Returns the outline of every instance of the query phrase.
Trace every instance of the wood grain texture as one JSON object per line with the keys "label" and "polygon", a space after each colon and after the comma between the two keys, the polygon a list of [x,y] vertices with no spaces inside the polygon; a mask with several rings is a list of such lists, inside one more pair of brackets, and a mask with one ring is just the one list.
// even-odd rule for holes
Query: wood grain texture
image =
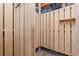
{"label": "wood grain texture", "polygon": [[66,9],[63,8],[59,9],[59,20],[64,20],[64,15],[65,17],[64,13],[65,15],[65,10]]}
{"label": "wood grain texture", "polygon": [[47,48],[51,47],[50,46],[50,12],[48,12],[47,15]]}
{"label": "wood grain texture", "polygon": [[[13,24],[12,20],[13,22],[13,4],[9,3],[10,4],[5,4],[5,17],[4,15],[5,23],[5,55],[13,55],[13,37],[12,33],[13,29],[12,27],[13,27],[12,23]],[[8,13],[8,11],[9,11],[9,12]]]}
{"label": "wood grain texture", "polygon": [[20,55],[23,56],[25,52],[24,50],[26,49],[24,49],[25,45],[25,43],[24,45],[25,41],[24,36],[25,38],[24,33],[24,4],[21,4],[20,7],[20,26],[19,24],[20,28],[20,49],[19,47],[20,51]]}
{"label": "wood grain texture", "polygon": [[44,20],[44,14],[42,14],[41,17],[41,45],[44,46],[44,33],[43,28],[44,28],[43,24]]}
{"label": "wood grain texture", "polygon": [[58,18],[58,10],[56,10],[55,13],[55,50],[58,51],[58,38],[59,40],[58,35],[58,27],[59,23]]}
{"label": "wood grain texture", "polygon": [[54,50],[55,46],[55,12],[52,11],[50,17],[51,17],[50,20],[51,18],[51,22],[50,25],[51,23],[50,28],[51,31],[50,36],[50,49]]}
{"label": "wood grain texture", "polygon": [[64,26],[64,22],[62,22],[59,24],[60,30],[59,37],[60,35],[59,40],[59,51],[63,53],[64,53],[65,45],[65,41],[64,36],[65,38]]}
{"label": "wood grain texture", "polygon": [[44,47],[46,47],[47,43],[47,37],[46,39],[47,35],[47,29],[46,24],[47,26],[47,20],[46,13],[44,13]]}
{"label": "wood grain texture", "polygon": [[71,8],[70,12],[71,10],[71,18],[76,18],[76,5],[72,5],[70,6]]}
{"label": "wood grain texture", "polygon": [[66,21],[68,19],[70,19],[70,6],[69,6],[65,8],[65,17]]}
{"label": "wood grain texture", "polygon": [[0,56],[4,55],[3,54],[3,3],[0,3]]}
{"label": "wood grain texture", "polygon": [[19,43],[20,44],[19,38],[20,40],[20,34],[19,36],[20,32],[19,34],[20,29],[19,31],[20,26],[20,22],[19,24],[20,18],[20,7],[19,5],[16,9],[15,7],[14,14],[14,54],[15,56],[19,56],[20,54],[20,49],[19,51],[20,47]]}
{"label": "wood grain texture", "polygon": [[65,52],[66,54],[70,54],[70,22],[65,22]]}

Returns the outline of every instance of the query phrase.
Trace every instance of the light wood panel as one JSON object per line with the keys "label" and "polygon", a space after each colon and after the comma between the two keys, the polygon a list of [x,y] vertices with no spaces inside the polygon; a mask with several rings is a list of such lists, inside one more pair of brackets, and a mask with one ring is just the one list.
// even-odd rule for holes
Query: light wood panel
{"label": "light wood panel", "polygon": [[28,28],[27,26],[28,30],[28,47],[29,45],[28,51],[28,55],[31,56],[32,54],[31,50],[32,48],[31,42],[32,44],[31,39],[31,16],[32,18],[31,13],[32,13],[31,10],[31,3],[29,3],[28,6],[28,17],[27,15],[28,19]]}
{"label": "light wood panel", "polygon": [[64,8],[60,8],[62,9],[59,9],[59,20],[64,20],[65,13],[65,9]]}
{"label": "light wood panel", "polygon": [[60,28],[59,31],[60,29],[59,37],[60,35],[59,40],[59,51],[63,53],[64,53],[65,47],[65,37],[64,39],[65,35],[64,26],[64,22],[60,22],[59,27]]}
{"label": "light wood panel", "polygon": [[65,22],[65,52],[66,54],[70,54],[70,22]]}
{"label": "light wood panel", "polygon": [[48,12],[47,15],[47,48],[51,47],[50,46],[50,12]]}
{"label": "light wood panel", "polygon": [[70,19],[70,14],[71,10],[70,12],[70,6],[69,6],[65,8],[65,18],[66,20]]}
{"label": "light wood panel", "polygon": [[58,18],[58,10],[56,10],[55,13],[55,50],[58,51],[58,27],[59,23]]}
{"label": "light wood panel", "polygon": [[35,50],[38,46],[38,42],[37,33],[37,21],[38,17],[37,16],[38,16],[35,12],[36,15],[35,14],[34,25],[34,42],[37,42],[35,43],[34,44],[34,45]]}
{"label": "light wood panel", "polygon": [[47,26],[47,20],[46,13],[44,13],[44,47],[46,47],[47,43],[47,37],[46,39],[47,35],[47,29],[46,24]]}
{"label": "light wood panel", "polygon": [[[13,55],[13,32],[12,34],[13,28],[13,4],[8,3],[10,4],[5,4],[5,8],[4,11],[5,13],[4,17],[5,21],[5,47],[4,45],[5,49],[4,47],[5,51],[5,55],[10,55],[8,56]],[[9,11],[9,12],[8,13],[8,11]]]}
{"label": "light wood panel", "polygon": [[44,46],[44,14],[42,14],[41,17],[41,45]]}
{"label": "light wood panel", "polygon": [[35,13],[35,4],[34,3],[30,4],[32,5],[31,8],[31,14],[32,12],[31,17],[31,31],[32,29],[31,34],[32,32],[31,39],[31,47],[32,45],[31,50],[32,54],[30,55],[34,55],[35,52],[34,47],[34,22],[36,14]]}
{"label": "light wood panel", "polygon": [[20,49],[19,47],[20,51],[20,55],[23,56],[25,52],[25,48],[24,50],[25,46],[25,40],[24,36],[25,38],[24,33],[24,23],[25,25],[24,21],[25,23],[24,16],[24,4],[20,4],[20,26],[19,24],[20,28],[20,34],[19,32],[20,36]]}
{"label": "light wood panel", "polygon": [[4,55],[3,54],[3,3],[0,3],[0,56]]}
{"label": "light wood panel", "polygon": [[20,47],[20,43],[19,38],[20,40],[20,34],[19,36],[20,32],[19,34],[20,30],[19,31],[20,27],[20,22],[19,24],[20,20],[20,7],[19,5],[16,9],[15,7],[14,14],[14,54],[15,56],[19,56],[20,54],[20,49],[19,51]]}
{"label": "light wood panel", "polygon": [[[30,4],[25,4],[25,12],[26,14],[25,14],[25,21],[26,22],[25,25],[26,25],[25,30],[26,33],[25,36],[27,37],[25,39],[26,39],[26,42],[25,43],[26,43],[25,48],[27,51],[26,51],[26,55],[31,55],[31,49],[30,48],[32,47],[30,45],[32,44],[30,42],[31,42],[31,38],[30,35],[31,35],[31,32],[30,32],[31,28],[30,28]],[[27,8],[28,8],[28,9]],[[28,11],[27,11],[28,10]],[[27,48],[28,47],[28,48]]]}
{"label": "light wood panel", "polygon": [[40,44],[40,39],[41,39],[40,35],[39,31],[40,33],[40,20],[39,22],[40,18],[39,20],[39,14],[37,14],[37,43],[38,47],[37,45],[38,48]]}
{"label": "light wood panel", "polygon": [[[71,33],[71,43],[70,50],[71,48],[70,53],[73,55],[75,55],[76,51],[74,50],[75,48],[76,47],[74,42],[77,41],[74,39],[76,39],[75,35],[76,37],[76,26],[75,28],[76,21],[72,21],[71,24],[71,30],[72,28]],[[74,54],[74,52],[75,52],[75,53]]]}
{"label": "light wood panel", "polygon": [[50,37],[50,49],[54,50],[55,46],[55,12],[52,11],[50,16],[51,18],[50,17],[51,21],[50,25],[51,23],[50,27],[51,25],[50,30],[51,30]]}
{"label": "light wood panel", "polygon": [[71,8],[71,18],[76,18],[76,5],[72,5],[70,6]]}
{"label": "light wood panel", "polygon": [[[28,34],[29,32],[28,32],[28,26],[29,26],[28,23],[30,23],[28,22],[28,11],[27,11],[28,5],[27,4],[25,4],[25,55],[28,55],[28,48],[30,47],[28,46],[28,40],[29,38],[28,38],[29,36]],[[28,48],[27,47],[28,47]]]}

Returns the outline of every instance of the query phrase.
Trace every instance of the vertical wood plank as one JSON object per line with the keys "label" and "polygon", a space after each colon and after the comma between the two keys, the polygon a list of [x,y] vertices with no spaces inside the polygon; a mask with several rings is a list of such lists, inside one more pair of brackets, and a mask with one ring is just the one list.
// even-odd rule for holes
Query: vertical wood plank
{"label": "vertical wood plank", "polygon": [[64,16],[65,12],[64,13],[64,8],[60,8],[62,9],[59,9],[59,20],[64,20]]}
{"label": "vertical wood plank", "polygon": [[46,37],[47,30],[46,26],[47,24],[47,20],[46,13],[44,13],[44,47],[46,47],[46,45],[47,39],[46,41],[47,37],[46,39],[47,35]]}
{"label": "vertical wood plank", "polygon": [[37,46],[38,44],[38,48],[41,44],[40,42],[41,36],[41,15],[39,13],[37,19],[38,17],[37,22],[38,27],[37,25],[38,30],[38,34],[36,35],[38,35],[38,39],[37,42],[38,40]]}
{"label": "vertical wood plank", "polygon": [[20,55],[23,56],[24,54],[24,4],[20,4]]}
{"label": "vertical wood plank", "polygon": [[[30,24],[31,24],[31,20],[30,20],[31,18],[30,17],[31,17],[31,15],[30,12],[31,12],[30,7],[31,7],[30,3],[26,4],[27,6],[26,8],[29,8],[27,9],[28,11],[27,11],[27,15],[25,20],[27,21],[27,24],[28,26],[26,28],[27,29],[27,47],[26,48],[27,48],[27,54],[29,56],[31,55],[31,25]],[[28,48],[27,48],[28,47]]]}
{"label": "vertical wood plank", "polygon": [[50,13],[48,11],[47,16],[47,48],[49,48],[50,44]]}
{"label": "vertical wood plank", "polygon": [[35,14],[36,16],[35,11],[35,4],[33,2],[31,5],[31,10],[32,14],[31,17],[32,15],[31,20],[32,20],[31,23],[31,28],[32,32],[31,39],[31,47],[32,45],[31,50],[32,54],[31,55],[33,56],[35,51],[34,48],[34,26]]}
{"label": "vertical wood plank", "polygon": [[65,52],[66,54],[70,54],[70,22],[65,22]]}
{"label": "vertical wood plank", "polygon": [[58,19],[58,10],[56,10],[55,13],[55,50],[58,51],[58,38],[59,40],[58,35],[58,22],[59,24]]}
{"label": "vertical wood plank", "polygon": [[4,55],[3,54],[3,5],[4,4],[0,3],[0,56]]}
{"label": "vertical wood plank", "polygon": [[[13,28],[13,21],[12,23],[13,19],[13,4],[12,4],[8,3],[10,4],[5,4],[5,18],[4,16],[5,22],[5,55],[10,55],[8,56],[13,55],[13,37],[12,33],[13,29],[12,26]],[[8,13],[8,11],[9,11],[9,12]]]}
{"label": "vertical wood plank", "polygon": [[71,8],[70,12],[71,10],[71,18],[76,18],[76,5],[72,5],[70,6]]}
{"label": "vertical wood plank", "polygon": [[74,54],[75,50],[74,52],[75,46],[74,48],[75,44],[74,46],[75,42],[75,38],[76,32],[75,33],[76,30],[75,25],[75,21],[72,21],[71,24],[71,30],[72,28],[71,33],[71,43],[70,48],[71,46],[70,50],[71,48],[70,52],[72,55],[76,55]]}
{"label": "vertical wood plank", "polygon": [[60,29],[60,33],[59,44],[59,51],[63,53],[64,53],[64,52],[65,47],[64,49],[65,45],[64,47],[65,43],[64,39],[65,41],[64,36],[65,38],[64,33],[65,35],[64,30],[64,22],[60,22],[60,27],[59,25]]}
{"label": "vertical wood plank", "polygon": [[39,35],[41,34],[39,32],[41,28],[39,28],[40,26],[40,20],[39,22],[40,18],[39,20],[39,15],[40,14],[36,13],[36,17],[35,24],[36,28],[35,26],[36,32],[36,39],[37,45],[36,43],[36,48],[38,48],[40,43],[39,40],[41,39]]}
{"label": "vertical wood plank", "polygon": [[51,15],[51,31],[50,35],[51,33],[50,40],[50,47],[53,51],[55,47],[55,31],[54,33],[55,27],[55,12],[52,11],[50,17]]}
{"label": "vertical wood plank", "polygon": [[69,6],[65,8],[65,17],[66,21],[68,19],[70,19],[70,6]]}
{"label": "vertical wood plank", "polygon": [[44,18],[44,14],[42,14],[41,17],[41,44],[44,48],[44,30],[43,32],[44,24],[43,26]]}
{"label": "vertical wood plank", "polygon": [[20,14],[19,16],[20,12],[20,8],[19,5],[16,9],[15,7],[14,14],[14,54],[15,56],[19,56],[20,53],[19,50],[20,52],[19,48],[20,50],[19,46],[20,48],[19,42],[20,44],[19,39],[20,35],[19,31],[20,25],[19,24],[20,18]]}
{"label": "vertical wood plank", "polygon": [[28,53],[28,47],[27,49],[28,45],[28,13],[27,9],[28,7],[26,3],[25,6],[25,54],[27,57]]}
{"label": "vertical wood plank", "polygon": [[[32,3],[30,3],[30,9],[29,7],[30,11],[30,15],[29,13],[30,19],[29,23],[30,21],[29,26],[30,24],[30,32],[29,30],[30,34],[30,42],[29,40],[30,44],[30,55],[33,55],[33,46],[34,44],[33,45],[34,39],[33,41],[34,37],[33,39],[34,35],[35,34],[31,35],[32,33],[32,28],[33,24],[32,24],[34,17],[33,15],[36,15],[34,14],[35,10],[34,7],[36,6]],[[34,10],[33,11],[33,9],[34,9]]]}

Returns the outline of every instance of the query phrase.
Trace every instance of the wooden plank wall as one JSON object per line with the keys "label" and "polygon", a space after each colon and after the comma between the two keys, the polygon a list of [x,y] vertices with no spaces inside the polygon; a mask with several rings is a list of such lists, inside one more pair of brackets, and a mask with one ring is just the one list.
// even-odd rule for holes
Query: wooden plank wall
{"label": "wooden plank wall", "polygon": [[[75,53],[74,51],[78,50],[77,47],[74,48],[75,45],[76,47],[76,42],[75,44],[73,43],[77,41],[75,40],[74,40],[75,35],[74,35],[76,18],[75,13],[75,5],[68,6],[57,10],[52,11],[42,14],[41,15],[35,12],[35,5],[34,3],[30,3],[24,4],[23,3],[19,4],[10,4],[8,3],[4,4],[0,3],[0,31],[0,55],[13,56],[11,55],[18,56],[29,56],[36,55],[36,49],[41,46],[49,49],[54,50],[59,52],[64,53],[68,55],[75,55],[79,54],[77,52]],[[77,23],[76,25],[78,25]]]}
{"label": "wooden plank wall", "polygon": [[40,37],[39,39],[40,32],[39,34],[39,27],[40,29],[39,24],[39,15],[35,13],[35,4],[28,3],[26,4],[19,4],[17,5],[16,3],[14,9],[15,13],[15,17],[14,21],[15,19],[14,24],[15,26],[14,27],[15,31],[13,32],[15,32],[14,37],[15,38],[14,41],[15,45],[14,43],[14,55],[23,55],[30,56],[35,54],[35,50],[38,46]]}
{"label": "wooden plank wall", "polygon": [[12,56],[13,54],[13,4],[9,3],[8,5],[7,3],[3,4],[1,2],[0,7],[0,23],[1,21],[0,26],[0,38],[1,36],[0,40],[1,44],[0,42],[0,48],[1,46],[0,51],[0,55],[2,55],[6,56],[4,55],[8,56]]}
{"label": "wooden plank wall", "polygon": [[1,10],[0,8],[0,23],[1,21],[0,26],[0,55],[9,56],[14,56],[12,55],[17,56],[26,56],[24,55],[29,56],[31,56],[36,55],[36,51],[35,53],[36,47],[37,49],[40,45],[39,41],[40,39],[40,29],[41,31],[40,26],[40,16],[39,14],[35,12],[35,4],[31,3],[23,4],[24,3],[18,4],[20,3],[13,4],[9,3],[3,4],[1,2],[0,6]]}
{"label": "wooden plank wall", "polygon": [[[42,35],[41,42],[41,46],[42,46],[49,49],[57,51],[61,53],[64,53],[68,55],[72,55],[73,49],[72,50],[73,45],[74,35],[73,36],[74,30],[73,25],[74,27],[76,17],[75,16],[75,5],[72,5],[62,8],[52,11],[42,14],[41,15],[41,28],[43,28],[44,28],[44,30],[42,29],[41,32],[42,32],[41,37]],[[43,27],[43,23],[45,23],[44,25]],[[45,44],[46,45],[43,44],[44,42]],[[43,38],[44,35],[44,39]],[[43,33],[44,31],[44,34]]]}

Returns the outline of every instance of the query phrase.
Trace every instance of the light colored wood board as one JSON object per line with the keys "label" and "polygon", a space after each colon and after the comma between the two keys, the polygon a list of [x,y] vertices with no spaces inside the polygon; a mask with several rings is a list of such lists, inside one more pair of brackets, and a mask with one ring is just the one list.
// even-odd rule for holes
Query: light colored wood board
{"label": "light colored wood board", "polygon": [[20,15],[19,11],[20,13],[19,7],[18,7],[14,9],[14,54],[15,56],[19,56],[19,52],[20,54],[19,50],[20,52],[19,48],[20,50],[19,45],[19,36],[20,38],[19,33],[20,35],[19,30],[20,26],[19,25],[19,20],[20,22],[19,17],[20,16],[19,13]]}
{"label": "light colored wood board", "polygon": [[76,18],[76,5],[72,5],[70,6],[71,8],[71,18]]}
{"label": "light colored wood board", "polygon": [[65,17],[66,21],[68,19],[70,19],[70,6],[67,6],[65,9]]}
{"label": "light colored wood board", "polygon": [[31,56],[32,53],[31,50],[32,52],[31,48],[32,50],[31,46],[32,48],[31,43],[31,4],[29,4],[31,3],[27,4],[28,9],[26,10],[28,10],[27,15],[28,13],[27,20],[28,24],[27,22],[28,26],[27,28],[29,29],[27,29],[28,33],[27,35],[28,35],[27,39],[28,45],[26,46],[28,46],[27,50],[28,48],[27,54],[28,52],[28,56]]}
{"label": "light colored wood board", "polygon": [[48,11],[47,16],[47,48],[51,47],[50,46],[50,13]]}
{"label": "light colored wood board", "polygon": [[39,19],[39,14],[37,14],[37,48],[39,45],[39,39],[40,41],[39,36],[39,22],[40,24]]}
{"label": "light colored wood board", "polygon": [[47,21],[46,17],[46,13],[44,13],[44,45],[46,48],[46,38],[47,40],[46,36],[47,38],[46,33],[47,32],[46,29]]}
{"label": "light colored wood board", "polygon": [[58,25],[60,25],[59,28],[60,26],[60,31],[59,36],[60,34],[59,41],[59,50],[61,53],[65,53],[64,52],[65,47],[64,49],[65,46],[65,41],[64,36],[65,38],[64,33],[65,35],[64,30],[64,22],[62,22]]}
{"label": "light colored wood board", "polygon": [[27,50],[28,48],[27,52],[29,57],[31,54],[31,42],[30,44],[31,40],[30,31],[31,30],[30,27],[30,18],[31,16],[30,11],[31,13],[30,8],[30,4],[29,3],[27,4],[28,8],[27,10],[28,10],[27,14],[29,15],[25,17],[29,17],[27,19],[28,25],[27,29],[28,28],[27,32],[28,30],[28,38],[27,36],[28,40],[27,38],[28,42],[27,40],[28,43]]}
{"label": "light colored wood board", "polygon": [[3,54],[3,3],[0,3],[0,56],[4,55]]}
{"label": "light colored wood board", "polygon": [[5,31],[5,43],[4,41],[5,45],[5,56],[12,56],[13,54],[13,38],[12,31]]}
{"label": "light colored wood board", "polygon": [[[40,31],[42,30],[40,28],[41,28],[41,21],[40,20],[42,19],[40,18],[42,16],[39,14],[39,41],[38,41],[39,45],[38,46],[40,46],[40,38],[41,38],[41,32]],[[43,35],[43,39],[44,39],[44,35]],[[44,33],[43,33],[44,34]]]}
{"label": "light colored wood board", "polygon": [[62,9],[59,9],[59,20],[64,20],[64,15],[65,17],[64,13],[65,14],[64,8],[60,8]]}
{"label": "light colored wood board", "polygon": [[38,46],[37,41],[37,14],[35,13],[34,25],[34,48],[35,50]]}
{"label": "light colored wood board", "polygon": [[43,30],[44,26],[43,24],[44,20],[44,14],[42,14],[41,17],[41,45],[44,46],[44,30],[43,32],[44,28]]}
{"label": "light colored wood board", "polygon": [[[25,55],[29,56],[27,55],[29,55],[29,50],[28,52],[29,46],[29,16],[30,18],[29,14],[29,10],[28,12],[29,8],[29,4],[25,4]],[[28,9],[27,10],[27,8],[28,8]]]}
{"label": "light colored wood board", "polygon": [[23,56],[25,51],[24,50],[24,4],[21,4],[20,7],[20,55]]}
{"label": "light colored wood board", "polygon": [[[5,28],[6,26],[5,30],[8,31],[12,31],[13,30],[12,26],[13,28],[13,21],[12,23],[13,19],[12,21],[13,17],[13,4],[5,4]],[[8,11],[9,11],[9,12],[8,13]]]}
{"label": "light colored wood board", "polygon": [[58,18],[58,10],[56,10],[55,13],[55,50],[58,51],[58,38],[59,40],[58,35],[58,27],[59,23]]}
{"label": "light colored wood board", "polygon": [[54,32],[55,28],[55,12],[51,12],[51,16],[50,14],[51,18],[51,31],[50,35],[51,33],[50,40],[50,49],[54,50],[55,46],[55,36]]}
{"label": "light colored wood board", "polygon": [[[13,4],[9,3],[10,4],[5,4],[5,17],[4,15],[5,23],[5,55],[13,55],[13,37],[12,33],[13,27],[12,29],[13,25],[13,21],[12,23],[13,19]],[[9,12],[8,13],[8,11],[9,11]]]}
{"label": "light colored wood board", "polygon": [[[30,14],[30,19],[29,23],[30,27],[30,38],[31,36],[29,43],[30,41],[30,52],[31,50],[30,55],[33,55],[33,51],[32,48],[33,50],[33,46],[32,42],[33,44],[33,39],[31,33],[32,35],[31,27],[32,29],[32,24],[33,16],[34,14],[32,13],[36,10],[32,10],[34,9],[33,5],[34,6],[31,2],[30,4],[30,8],[29,12],[30,10],[29,16]],[[32,16],[32,14],[33,14],[33,15]],[[39,16],[38,15],[38,17],[39,17]]]}
{"label": "light colored wood board", "polygon": [[[32,10],[31,9],[32,5],[29,3],[27,4],[25,4],[25,55],[27,56],[31,56],[32,54],[32,48],[33,50],[32,45],[32,38],[33,40],[32,35],[32,27],[31,29],[32,25],[31,27],[32,19]],[[27,10],[27,8],[28,8],[28,9]]]}
{"label": "light colored wood board", "polygon": [[37,32],[38,32],[37,28],[38,30],[37,26],[38,28],[37,23],[38,19],[38,15],[36,13],[36,17],[34,21],[34,34],[35,32],[34,38],[35,42],[34,40],[35,48],[35,50],[38,46],[38,39]]}
{"label": "light colored wood board", "polygon": [[[77,3],[75,4],[76,8],[76,20],[74,26],[74,30],[75,28],[74,33],[74,40],[72,41],[73,45],[73,54],[74,56],[78,56],[79,54],[79,4]],[[76,42],[76,43],[75,44],[75,42]]]}
{"label": "light colored wood board", "polygon": [[30,4],[32,5],[31,8],[32,15],[30,16],[32,16],[31,19],[32,20],[31,23],[31,28],[32,32],[31,39],[31,44],[32,46],[31,48],[32,52],[31,50],[33,56],[34,54],[34,50],[35,52],[34,47],[34,24],[35,14],[36,16],[35,11],[35,4],[34,3]]}
{"label": "light colored wood board", "polygon": [[42,33],[42,26],[43,14],[41,14],[41,47],[43,44]]}
{"label": "light colored wood board", "polygon": [[49,12],[49,48],[51,48],[51,45],[50,47],[51,43],[51,12]]}
{"label": "light colored wood board", "polygon": [[40,45],[41,34],[40,30],[41,32],[41,23],[40,19],[41,21],[40,17],[41,17],[39,13],[38,18],[38,45],[39,43],[38,48]]}
{"label": "light colored wood board", "polygon": [[74,46],[75,42],[76,31],[75,28],[76,30],[75,25],[75,21],[73,22],[71,22],[72,28],[71,39],[71,54],[74,55],[75,53],[74,54],[75,50],[74,52],[75,46],[74,48],[75,44]]}
{"label": "light colored wood board", "polygon": [[43,47],[44,45],[44,13],[43,15],[42,26],[43,30],[42,28],[42,32],[43,38],[42,36],[43,40]]}
{"label": "light colored wood board", "polygon": [[39,45],[39,14],[37,14],[37,48]]}
{"label": "light colored wood board", "polygon": [[65,54],[70,54],[70,22],[65,22]]}
{"label": "light colored wood board", "polygon": [[32,9],[33,7],[32,12],[33,10],[32,15],[33,18],[32,23],[32,34],[33,38],[32,36],[33,40],[33,45],[32,43],[33,47],[33,55],[36,55],[35,48],[35,27],[34,29],[35,23],[34,25],[36,16],[35,8],[35,4],[33,4],[33,5]]}

